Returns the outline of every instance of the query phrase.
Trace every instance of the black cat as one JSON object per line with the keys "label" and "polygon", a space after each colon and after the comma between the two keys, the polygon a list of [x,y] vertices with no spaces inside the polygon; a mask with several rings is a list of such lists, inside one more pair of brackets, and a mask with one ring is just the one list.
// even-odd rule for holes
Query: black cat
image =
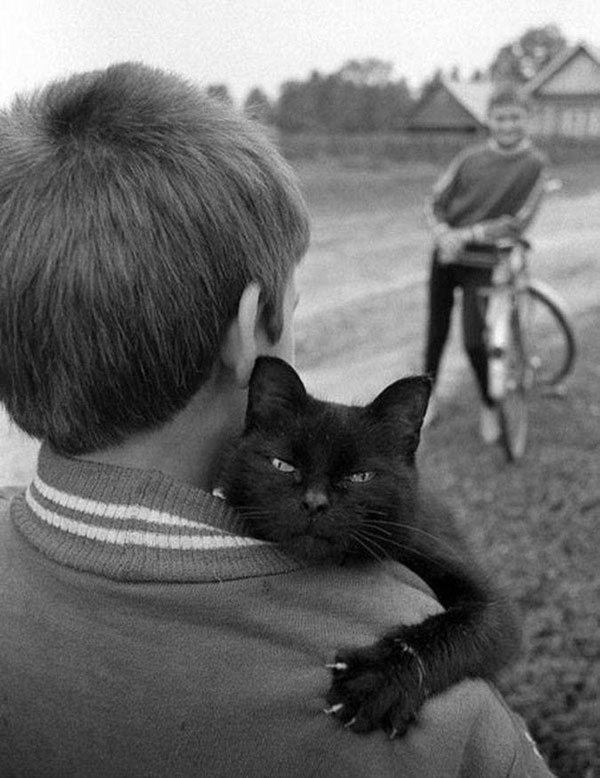
{"label": "black cat", "polygon": [[328,712],[360,733],[383,727],[393,736],[405,733],[425,699],[468,677],[491,679],[513,657],[519,643],[516,623],[508,603],[489,583],[458,532],[448,511],[419,490],[414,458],[431,386],[426,377],[409,377],[390,384],[369,406],[357,407],[321,401],[309,395],[295,370],[280,359],[259,357],[251,379],[245,429],[224,474],[224,490],[227,501],[245,517],[249,535],[279,543],[287,552],[311,562],[352,564],[352,560],[369,558],[398,560],[427,582],[446,610],[415,625],[394,627],[370,647],[339,650],[332,667],[333,681],[327,696]]}

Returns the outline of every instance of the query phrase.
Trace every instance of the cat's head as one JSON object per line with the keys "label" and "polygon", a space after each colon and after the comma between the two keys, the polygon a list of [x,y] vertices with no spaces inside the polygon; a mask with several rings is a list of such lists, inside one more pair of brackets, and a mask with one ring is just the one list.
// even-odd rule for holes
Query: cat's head
{"label": "cat's head", "polygon": [[352,406],[320,401],[309,395],[296,371],[283,360],[262,356],[257,361],[250,382],[245,429],[231,461],[226,469],[224,487],[228,501],[244,515],[249,534],[278,543],[293,554],[313,561],[342,559],[345,555],[384,557],[381,548],[392,538],[392,522],[410,521],[414,507],[416,479],[414,460],[431,387],[429,379],[421,376],[405,378],[391,384],[366,406]]}

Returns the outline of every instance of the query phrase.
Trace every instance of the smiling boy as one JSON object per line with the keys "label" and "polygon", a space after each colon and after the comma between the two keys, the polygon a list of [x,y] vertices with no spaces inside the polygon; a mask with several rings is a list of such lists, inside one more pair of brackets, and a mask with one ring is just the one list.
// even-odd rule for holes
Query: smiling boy
{"label": "smiling boy", "polygon": [[[495,443],[500,433],[498,414],[487,388],[487,358],[483,338],[484,318],[478,295],[479,288],[490,284],[492,271],[489,253],[482,255],[481,244],[490,244],[500,239],[517,237],[525,230],[535,214],[544,188],[545,158],[528,137],[529,110],[527,100],[516,86],[507,85],[495,88],[488,102],[487,117],[490,135],[488,142],[470,147],[456,157],[434,187],[429,214],[433,229],[434,247],[429,285],[429,310],[424,369],[436,381],[444,348],[448,337],[456,286],[463,289],[462,321],[464,346],[476,378],[481,398],[480,432],[484,443]],[[430,420],[436,412],[437,399],[434,392],[429,415]],[[488,266],[473,267],[474,259],[487,260]]]}

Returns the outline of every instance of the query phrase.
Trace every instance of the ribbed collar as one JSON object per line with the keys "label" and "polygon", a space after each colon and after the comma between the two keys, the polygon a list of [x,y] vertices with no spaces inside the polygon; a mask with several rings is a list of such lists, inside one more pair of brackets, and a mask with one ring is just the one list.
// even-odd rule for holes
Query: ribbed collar
{"label": "ribbed collar", "polygon": [[507,149],[502,146],[493,138],[488,139],[488,146],[495,152],[503,156],[509,157],[518,155],[532,148],[532,142],[530,138],[526,137],[521,140],[517,145],[509,149]]}
{"label": "ribbed collar", "polygon": [[23,496],[12,503],[11,516],[19,531],[45,555],[64,565],[113,579],[132,581],[206,582],[269,575],[298,569],[301,565],[273,545],[243,535],[239,517],[224,501],[190,485],[175,481],[160,472],[109,466],[60,456],[44,445],[40,452],[36,477]]}

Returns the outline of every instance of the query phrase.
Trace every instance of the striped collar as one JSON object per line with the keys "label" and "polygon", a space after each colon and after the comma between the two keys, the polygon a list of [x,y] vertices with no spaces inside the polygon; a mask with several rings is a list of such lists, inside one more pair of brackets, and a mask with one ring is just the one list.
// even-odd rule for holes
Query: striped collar
{"label": "striped collar", "polygon": [[109,578],[132,581],[216,581],[275,574],[296,569],[301,566],[273,545],[243,535],[240,519],[222,500],[192,486],[176,481],[157,471],[147,471],[111,466],[59,456],[47,446],[43,446],[39,457],[37,475],[23,496],[13,502],[11,516],[19,531],[44,554],[62,564]]}

